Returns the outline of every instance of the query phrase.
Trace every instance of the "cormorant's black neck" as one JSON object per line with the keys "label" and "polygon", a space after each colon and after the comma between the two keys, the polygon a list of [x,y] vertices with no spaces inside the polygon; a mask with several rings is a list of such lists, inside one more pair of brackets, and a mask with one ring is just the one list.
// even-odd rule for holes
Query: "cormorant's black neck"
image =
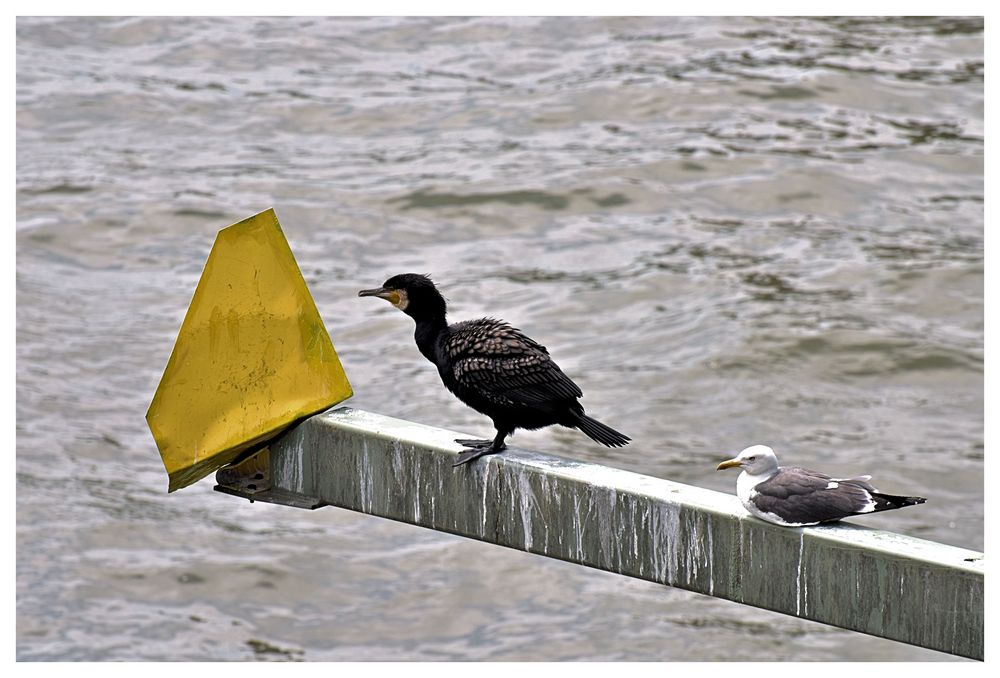
{"label": "cormorant's black neck", "polygon": [[436,315],[414,318],[416,326],[414,335],[418,348],[425,357],[432,362],[437,363],[437,345],[439,337],[447,330],[448,325],[444,314],[434,314]]}

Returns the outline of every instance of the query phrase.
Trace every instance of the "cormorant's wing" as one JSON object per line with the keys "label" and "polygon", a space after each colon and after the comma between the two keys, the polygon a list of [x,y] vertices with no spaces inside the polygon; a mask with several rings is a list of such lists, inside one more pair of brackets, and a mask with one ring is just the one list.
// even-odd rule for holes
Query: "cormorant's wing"
{"label": "cormorant's wing", "polygon": [[443,346],[452,361],[454,378],[464,387],[474,389],[499,404],[515,403],[531,406],[582,397],[582,391],[550,358],[545,348],[505,322],[489,318],[459,323],[453,327]]}

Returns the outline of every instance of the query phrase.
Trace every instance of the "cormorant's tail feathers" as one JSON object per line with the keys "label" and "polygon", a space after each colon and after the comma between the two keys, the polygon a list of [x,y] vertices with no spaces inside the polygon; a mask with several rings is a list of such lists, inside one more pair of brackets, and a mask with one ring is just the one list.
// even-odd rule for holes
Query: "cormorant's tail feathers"
{"label": "cormorant's tail feathers", "polygon": [[593,440],[609,447],[621,447],[626,445],[632,440],[627,436],[584,414],[580,414],[575,426]]}

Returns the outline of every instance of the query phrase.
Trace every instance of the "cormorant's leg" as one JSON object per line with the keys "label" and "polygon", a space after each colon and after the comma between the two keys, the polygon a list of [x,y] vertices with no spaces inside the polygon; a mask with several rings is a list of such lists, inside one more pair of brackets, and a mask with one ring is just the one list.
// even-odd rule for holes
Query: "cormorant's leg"
{"label": "cormorant's leg", "polygon": [[485,455],[494,454],[503,451],[506,447],[505,439],[508,434],[508,432],[499,429],[497,435],[493,441],[465,440],[456,440],[461,444],[465,444],[469,442],[476,443],[485,443],[487,444],[471,446],[460,454],[457,460],[453,463],[453,467],[459,466]]}

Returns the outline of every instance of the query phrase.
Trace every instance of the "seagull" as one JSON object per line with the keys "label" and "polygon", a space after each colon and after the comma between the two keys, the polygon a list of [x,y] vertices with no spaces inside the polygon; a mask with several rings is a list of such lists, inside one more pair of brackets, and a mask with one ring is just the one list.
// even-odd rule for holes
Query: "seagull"
{"label": "seagull", "polygon": [[926,498],[883,494],[869,483],[870,475],[841,479],[811,470],[795,467],[780,467],[774,451],[766,445],[755,445],[745,449],[735,457],[718,464],[717,471],[739,466],[743,469],[737,481],[737,497],[752,515],[771,523],[787,527],[807,526],[836,521],[850,516],[900,508],[925,502]]}

